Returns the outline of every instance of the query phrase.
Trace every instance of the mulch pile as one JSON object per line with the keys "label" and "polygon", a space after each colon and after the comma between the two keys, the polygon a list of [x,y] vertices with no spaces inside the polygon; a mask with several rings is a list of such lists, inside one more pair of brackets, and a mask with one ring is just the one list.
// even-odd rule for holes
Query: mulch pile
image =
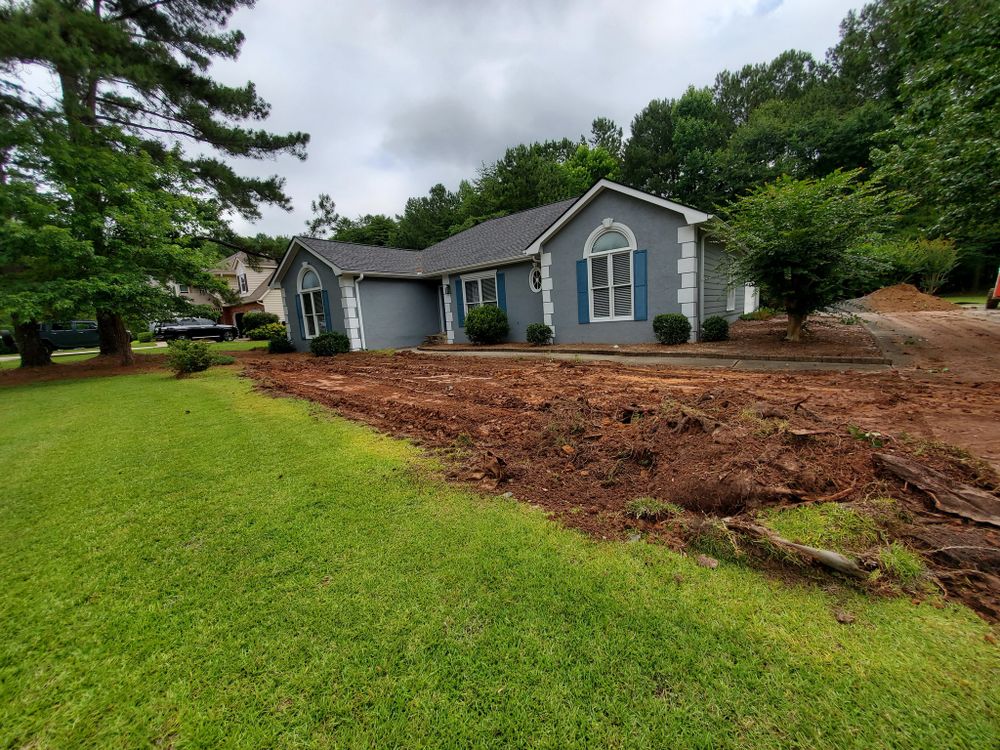
{"label": "mulch pile", "polygon": [[857,303],[872,312],[883,313],[908,312],[953,311],[957,309],[954,304],[945,300],[922,292],[911,284],[899,284],[877,290],[859,299]]}
{"label": "mulch pile", "polygon": [[[892,408],[905,398],[908,386],[896,373],[811,374],[812,392],[799,388],[799,374],[677,371],[596,363],[451,358],[403,353],[392,357],[355,355],[329,360],[302,358],[249,361],[246,372],[266,390],[308,398],[334,408],[344,415],[439,450],[449,459],[449,477],[491,492],[510,491],[519,499],[539,506],[566,524],[601,538],[625,538],[638,532],[677,548],[685,547],[706,516],[753,520],[760,509],[806,502],[847,502],[861,508],[880,497],[895,497],[898,507],[884,523],[893,533],[924,552],[941,588],[994,620],[1000,617],[1000,529],[939,512],[929,497],[881,469],[877,453],[913,456],[958,482],[975,485],[991,493],[997,492],[997,477],[987,466],[954,453],[847,428],[856,421],[836,400],[835,388],[863,391],[869,413]],[[689,512],[681,521],[632,518],[626,503],[642,496],[676,503]]]}

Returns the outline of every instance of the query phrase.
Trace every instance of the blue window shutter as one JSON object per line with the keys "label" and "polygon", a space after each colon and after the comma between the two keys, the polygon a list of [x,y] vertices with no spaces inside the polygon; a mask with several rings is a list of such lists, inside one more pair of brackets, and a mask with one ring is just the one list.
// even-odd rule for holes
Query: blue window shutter
{"label": "blue window shutter", "polygon": [[300,336],[304,341],[306,338],[306,333],[301,302],[301,298],[299,294],[295,294],[295,306]]}
{"label": "blue window shutter", "polygon": [[634,320],[643,321],[647,319],[647,250],[638,250],[633,253],[633,289]]}
{"label": "blue window shutter", "polygon": [[458,326],[460,327],[464,327],[465,318],[463,292],[463,289],[461,277],[457,277],[456,281],[453,282],[453,296],[455,301]]}
{"label": "blue window shutter", "polygon": [[324,288],[322,291],[322,296],[324,307],[325,330],[332,330],[331,325],[331,313],[329,299],[327,290]]}
{"label": "blue window shutter", "polygon": [[577,281],[578,309],[578,321],[581,325],[589,323],[589,301],[588,278],[588,263],[585,258],[576,262]]}
{"label": "blue window shutter", "polygon": [[505,274],[499,271],[496,275],[496,284],[498,304],[499,307],[506,312],[507,308],[505,290]]}

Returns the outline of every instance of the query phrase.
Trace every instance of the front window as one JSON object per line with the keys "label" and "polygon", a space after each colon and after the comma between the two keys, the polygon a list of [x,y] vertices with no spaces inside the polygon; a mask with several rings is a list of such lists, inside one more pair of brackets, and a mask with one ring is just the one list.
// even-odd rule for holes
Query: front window
{"label": "front window", "polygon": [[604,227],[595,232],[588,240],[585,250],[588,258],[590,309],[590,321],[633,320],[633,253],[636,243],[626,228],[606,222]]}
{"label": "front window", "polygon": [[484,306],[498,306],[496,281],[495,272],[490,275],[470,278],[463,277],[465,310],[466,314],[474,308]]}
{"label": "front window", "polygon": [[179,284],[178,286],[179,294],[185,294],[189,293],[189,286],[185,284]]}
{"label": "front window", "polygon": [[299,288],[300,301],[302,308],[304,328],[303,334],[305,339],[310,339],[326,330],[325,308],[323,303],[321,283],[318,276],[312,268],[306,268],[300,277]]}
{"label": "front window", "polygon": [[240,292],[244,293],[248,293],[248,283],[246,274],[240,274],[238,278],[239,284],[239,288]]}

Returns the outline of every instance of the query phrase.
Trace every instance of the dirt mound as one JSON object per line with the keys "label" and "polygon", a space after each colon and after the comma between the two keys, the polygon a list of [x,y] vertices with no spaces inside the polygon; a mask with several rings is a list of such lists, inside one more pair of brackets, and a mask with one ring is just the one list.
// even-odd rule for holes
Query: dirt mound
{"label": "dirt mound", "polygon": [[952,311],[957,309],[954,304],[942,299],[922,292],[911,284],[898,284],[893,286],[882,288],[859,299],[859,303],[872,312],[886,313],[903,312]]}
{"label": "dirt mound", "polygon": [[[912,452],[906,442],[855,427],[864,420],[858,407],[882,415],[905,400],[909,386],[896,374],[809,374],[813,392],[803,392],[804,379],[796,375],[705,372],[556,361],[451,358],[403,353],[390,357],[353,354],[328,361],[305,358],[251,361],[246,371],[265,388],[319,401],[350,417],[443,451],[451,477],[494,493],[509,490],[519,499],[541,507],[563,522],[600,538],[626,538],[637,531],[678,549],[690,541],[691,524],[636,518],[628,503],[646,497],[683,507],[691,520],[707,515],[753,518],[763,509],[788,504],[827,502],[863,502],[889,495],[899,503],[899,535],[933,556],[932,547],[1000,548],[1000,531],[939,513],[927,496],[881,469],[874,455],[880,451]],[[961,571],[961,583],[949,587],[990,617],[1000,618],[998,561],[929,559],[937,568]],[[995,491],[995,477],[918,443],[922,461],[953,478]],[[936,535],[921,537],[931,524]],[[853,413],[844,398],[855,399]]]}

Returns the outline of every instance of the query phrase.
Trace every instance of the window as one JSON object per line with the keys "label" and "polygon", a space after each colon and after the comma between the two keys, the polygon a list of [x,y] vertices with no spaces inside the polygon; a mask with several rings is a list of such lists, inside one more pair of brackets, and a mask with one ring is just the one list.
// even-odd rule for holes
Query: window
{"label": "window", "polygon": [[179,284],[178,287],[178,293],[181,294],[185,294],[189,293],[189,286],[185,284]]}
{"label": "window", "polygon": [[542,275],[540,267],[534,266],[529,274],[529,287],[531,291],[537,293],[541,291],[542,287]]}
{"label": "window", "polygon": [[734,311],[736,308],[736,285],[731,281],[727,288],[727,294],[726,311]]}
{"label": "window", "polygon": [[303,317],[304,328],[303,335],[307,340],[326,330],[325,309],[323,301],[321,282],[316,272],[306,265],[301,273],[299,281],[299,294]]}
{"label": "window", "polygon": [[590,301],[590,320],[595,322],[606,321],[633,320],[633,255],[636,245],[634,236],[627,227],[606,219],[598,229],[593,232],[587,242],[585,250],[588,260],[589,293]]}
{"label": "window", "polygon": [[238,276],[239,290],[242,293],[246,293],[249,291],[248,288],[247,276],[245,273]]}
{"label": "window", "polygon": [[96,330],[98,329],[98,325],[96,321],[76,321],[74,324],[75,329],[79,331],[85,331]]}
{"label": "window", "polygon": [[474,308],[482,306],[498,306],[496,279],[495,271],[488,274],[471,277],[463,276],[464,302],[466,314]]}

